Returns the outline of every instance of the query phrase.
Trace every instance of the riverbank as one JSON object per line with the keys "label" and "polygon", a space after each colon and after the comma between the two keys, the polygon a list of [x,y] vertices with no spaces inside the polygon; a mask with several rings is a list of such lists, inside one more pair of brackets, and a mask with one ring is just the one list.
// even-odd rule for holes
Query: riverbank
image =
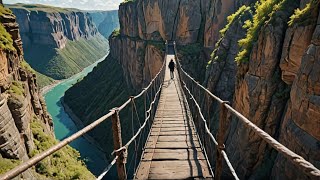
{"label": "riverbank", "polygon": [[[61,103],[64,109],[65,113],[67,113],[68,116],[72,119],[76,126],[79,130],[85,127],[85,126],[81,120],[76,116],[68,105],[64,102],[64,98],[62,98],[61,101]],[[96,140],[89,135],[88,134],[84,134],[83,137],[89,142],[99,149],[101,151],[105,153],[108,153],[104,151],[102,147],[98,144]]]}
{"label": "riverbank", "polygon": [[64,81],[65,80],[55,80],[54,83],[51,84],[40,89],[40,94],[43,96],[55,87]]}

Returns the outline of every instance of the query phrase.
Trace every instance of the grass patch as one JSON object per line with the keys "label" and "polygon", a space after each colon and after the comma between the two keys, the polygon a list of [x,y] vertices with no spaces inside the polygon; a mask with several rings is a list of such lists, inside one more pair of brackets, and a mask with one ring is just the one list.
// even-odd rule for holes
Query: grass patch
{"label": "grass patch", "polygon": [[10,159],[4,158],[0,156],[0,174],[2,174],[12,169],[21,163],[21,161],[19,160]]}
{"label": "grass patch", "polygon": [[13,81],[8,91],[9,93],[15,95],[24,96],[25,94],[24,90],[23,85],[21,82],[17,81]]}
{"label": "grass patch", "polygon": [[294,14],[290,17],[290,21],[288,23],[289,26],[292,26],[296,24],[299,25],[306,25],[311,24],[317,21],[317,14],[320,4],[320,0],[312,0],[311,2],[307,4],[305,8],[301,10],[299,8],[295,10]]}
{"label": "grass patch", "polygon": [[[0,23],[0,48],[4,50],[16,51],[14,50],[16,50],[13,46],[13,40],[11,36],[6,30],[2,23]],[[8,9],[0,5],[0,14],[1,16],[6,15],[12,15],[12,12]]]}
{"label": "grass patch", "polygon": [[[89,172],[84,163],[80,158],[80,153],[69,146],[67,146],[52,155],[38,163],[35,167],[36,172],[50,179],[95,179],[93,175]],[[31,127],[34,137],[35,149],[28,155],[32,157],[37,154],[51,147],[56,144],[57,144],[57,140],[56,140],[51,136],[45,133],[43,126],[35,117],[31,123]]]}

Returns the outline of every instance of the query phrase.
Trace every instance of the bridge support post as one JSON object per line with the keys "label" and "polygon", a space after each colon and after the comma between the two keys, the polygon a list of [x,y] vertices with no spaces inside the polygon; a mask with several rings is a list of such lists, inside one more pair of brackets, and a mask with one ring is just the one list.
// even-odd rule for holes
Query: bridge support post
{"label": "bridge support post", "polygon": [[[115,110],[115,114],[113,114],[111,118],[112,120],[113,139],[114,143],[114,149],[116,150],[122,147],[121,127],[120,119],[119,117],[119,113],[118,109],[113,109]],[[117,168],[118,178],[119,180],[123,180],[127,179],[126,169],[125,165],[126,161],[126,149],[123,150],[119,152],[116,152],[116,156],[118,156],[118,158],[116,162]]]}
{"label": "bridge support post", "polygon": [[215,174],[215,180],[220,180],[221,178],[223,167],[223,157],[222,152],[225,148],[224,142],[225,136],[226,127],[227,115],[228,111],[225,105],[228,102],[224,102],[220,104],[220,108],[219,127],[217,137],[218,146],[217,147],[216,163]]}

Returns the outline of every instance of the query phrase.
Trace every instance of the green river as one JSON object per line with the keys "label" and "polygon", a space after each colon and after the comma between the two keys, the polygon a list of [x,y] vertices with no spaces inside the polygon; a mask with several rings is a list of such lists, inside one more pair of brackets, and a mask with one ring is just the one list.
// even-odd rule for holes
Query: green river
{"label": "green river", "polygon": [[[77,74],[70,78],[63,81],[48,92],[44,95],[48,110],[52,117],[54,122],[55,135],[57,139],[62,140],[67,137],[71,135],[77,131],[77,128],[75,124],[65,111],[61,103],[61,99],[63,98],[65,91],[69,89],[72,85],[76,83],[78,79],[85,77],[88,73],[92,71],[95,66],[100,62],[106,58],[103,58],[86,68],[81,72]],[[80,138],[71,143],[70,145],[81,153],[81,158],[85,160],[88,168],[94,175],[98,176],[109,163],[105,160],[103,152],[98,149],[84,138],[80,136]]]}

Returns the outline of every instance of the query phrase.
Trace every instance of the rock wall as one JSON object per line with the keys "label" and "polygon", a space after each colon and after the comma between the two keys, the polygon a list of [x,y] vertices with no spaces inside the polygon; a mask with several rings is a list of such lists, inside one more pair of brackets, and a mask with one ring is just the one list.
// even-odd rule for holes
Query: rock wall
{"label": "rock wall", "polygon": [[[3,13],[0,17],[1,24],[12,37],[14,49],[0,49],[0,57],[1,61],[0,70],[0,87],[1,91],[0,98],[0,156],[3,158],[16,159],[24,161],[29,159],[28,153],[32,151],[34,147],[33,140],[33,136],[30,127],[30,121],[35,117],[43,123],[46,133],[54,136],[52,120],[46,109],[45,104],[40,96],[36,82],[36,78],[34,74],[20,65],[24,62],[23,57],[22,45],[18,25],[13,14],[7,13]],[[28,171],[21,176],[24,178],[32,178],[28,172]],[[3,9],[2,4],[1,7]]]}
{"label": "rock wall", "polygon": [[[299,154],[319,168],[319,157],[316,152],[319,151],[319,131],[316,130],[319,125],[317,121],[319,116],[318,107],[317,80],[320,74],[317,69],[317,31],[319,11],[319,1],[312,1],[311,10],[304,14],[309,18],[302,15],[293,23],[288,23],[295,9],[299,7],[303,9],[309,1],[278,1],[278,5],[287,7],[276,9],[266,24],[259,29],[257,38],[252,44],[253,48],[250,54],[248,62],[242,61],[237,66],[234,60],[240,50],[236,43],[240,37],[246,35],[245,30],[237,27],[248,18],[240,18],[230,25],[213,53],[212,61],[207,70],[207,78],[205,83],[210,90],[223,99],[231,101],[232,106],[258,126],[292,150]],[[268,145],[252,131],[246,127],[237,119],[231,116],[226,145],[227,153],[237,173],[244,179],[267,179],[271,177],[278,179],[308,179],[306,175]],[[218,121],[214,121],[214,127],[217,127]],[[213,128],[214,133],[218,128]],[[224,177],[229,177],[227,172]]]}
{"label": "rock wall", "polygon": [[19,22],[22,39],[24,43],[24,47],[28,47],[34,45],[44,45],[51,46],[55,48],[63,49],[65,46],[68,40],[77,40],[82,37],[86,39],[97,34],[97,30],[94,25],[91,18],[88,14],[89,13],[72,11],[68,12],[55,12],[35,11],[31,11],[27,9],[21,8],[11,8],[17,19],[18,24]]}

